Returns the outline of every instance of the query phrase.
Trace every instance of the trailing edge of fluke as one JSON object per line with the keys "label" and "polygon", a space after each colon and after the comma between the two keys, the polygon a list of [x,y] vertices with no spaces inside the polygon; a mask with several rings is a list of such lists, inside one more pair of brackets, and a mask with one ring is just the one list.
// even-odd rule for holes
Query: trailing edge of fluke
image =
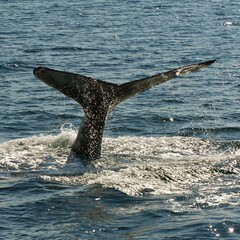
{"label": "trailing edge of fluke", "polygon": [[123,101],[131,97],[176,77],[182,76],[205,67],[207,67],[215,62],[214,60],[204,62],[190,65],[171,70],[160,74],[137,80],[125,83],[120,85],[99,80],[93,79],[93,78],[81,75],[52,69],[43,67],[38,67],[33,70],[33,74],[48,85],[56,89],[77,102],[81,105],[84,111],[85,115],[78,132],[77,137],[72,147],[72,152],[85,162],[87,163],[100,158],[103,133],[105,125],[106,118],[109,112],[117,105]]}

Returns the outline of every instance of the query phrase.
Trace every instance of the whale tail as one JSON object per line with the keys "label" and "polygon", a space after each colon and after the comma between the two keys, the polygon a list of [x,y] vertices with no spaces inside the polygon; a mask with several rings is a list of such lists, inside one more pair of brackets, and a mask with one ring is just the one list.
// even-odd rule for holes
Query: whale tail
{"label": "whale tail", "polygon": [[48,85],[58,90],[67,96],[78,102],[83,108],[85,115],[81,125],[76,139],[72,147],[72,151],[76,153],[81,158],[90,161],[100,158],[101,154],[101,150],[102,138],[107,114],[117,105],[123,101],[131,97],[169,80],[203,68],[213,64],[215,60],[199,63],[186,66],[165,72],[157,75],[125,83],[120,85],[99,80],[77,74],[61,71],[54,70],[49,68],[41,67],[34,69],[33,74]]}

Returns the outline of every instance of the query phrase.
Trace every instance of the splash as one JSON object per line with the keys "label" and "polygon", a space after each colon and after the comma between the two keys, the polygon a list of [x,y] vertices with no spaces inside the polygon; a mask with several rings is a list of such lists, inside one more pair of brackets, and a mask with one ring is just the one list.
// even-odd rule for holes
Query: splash
{"label": "splash", "polygon": [[69,164],[67,161],[69,157],[70,148],[76,136],[76,130],[72,124],[64,124],[59,135],[41,135],[28,138],[18,139],[7,142],[0,145],[0,169],[1,173],[7,173],[11,175],[18,173],[27,176],[35,173],[35,177],[50,181],[54,181],[62,183],[84,185],[92,185],[97,184],[107,188],[113,188],[130,195],[138,195],[153,194],[153,195],[178,193],[179,194],[190,194],[197,188],[205,188],[206,184],[211,182],[213,188],[217,189],[226,185],[224,178],[231,176],[231,179],[239,175],[240,157],[240,145],[238,141],[226,142],[218,142],[196,138],[180,137],[161,137],[157,138],[151,137],[131,137],[103,138],[103,152],[101,160],[95,162],[93,166],[85,168],[77,159]]}

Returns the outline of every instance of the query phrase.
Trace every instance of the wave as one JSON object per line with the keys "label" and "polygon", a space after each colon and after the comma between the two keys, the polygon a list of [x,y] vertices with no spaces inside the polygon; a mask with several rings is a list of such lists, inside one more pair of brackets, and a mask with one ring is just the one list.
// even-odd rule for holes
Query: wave
{"label": "wave", "polygon": [[[192,192],[196,185],[205,187],[206,182],[211,182],[211,193],[229,182],[236,182],[240,172],[240,141],[215,141],[189,137],[129,137],[129,136],[114,138],[107,137],[103,139],[103,150],[101,160],[97,161],[91,166],[84,168],[79,161],[72,161],[71,164],[66,164],[71,146],[76,136],[76,130],[72,128],[67,129],[63,127],[61,131],[58,135],[41,135],[18,139],[10,141],[0,144],[0,169],[2,178],[19,176],[40,178],[46,181],[52,181],[69,184],[88,185],[100,185],[105,188],[115,189],[129,195],[161,194],[186,193]],[[222,182],[218,179],[222,178]]]}
{"label": "wave", "polygon": [[230,132],[228,133],[235,132],[233,133],[238,132],[240,132],[240,128],[238,127],[225,127],[221,128],[221,127],[219,128],[188,128],[182,129],[182,134],[189,135],[190,137],[193,133],[197,134],[195,133],[200,133],[204,132],[209,133],[220,133],[225,132],[223,133]]}
{"label": "wave", "polygon": [[238,140],[239,138],[240,128],[238,127],[220,127],[216,128],[184,128],[179,131],[179,135],[184,136],[198,136],[207,137],[214,136],[214,138],[218,138],[217,137],[228,139],[226,138],[234,139]]}
{"label": "wave", "polygon": [[99,49],[92,48],[72,46],[57,46],[59,47],[46,48],[42,49],[44,48],[36,48],[24,50],[25,53],[37,53],[45,51],[49,51],[64,52],[71,52],[88,51],[96,51]]}

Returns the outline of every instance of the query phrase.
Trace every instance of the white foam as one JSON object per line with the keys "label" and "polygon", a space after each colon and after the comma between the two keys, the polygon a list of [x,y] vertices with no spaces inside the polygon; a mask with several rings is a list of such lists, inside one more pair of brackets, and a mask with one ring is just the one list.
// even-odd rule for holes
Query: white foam
{"label": "white foam", "polygon": [[194,184],[209,182],[213,183],[214,177],[220,176],[227,171],[231,171],[235,174],[239,174],[239,149],[232,147],[222,149],[221,144],[211,141],[203,140],[195,138],[173,137],[148,138],[144,137],[129,137],[107,138],[103,138],[103,152],[101,160],[94,163],[94,165],[86,168],[78,161],[71,161],[71,164],[66,164],[69,154],[71,146],[76,136],[76,130],[72,127],[64,127],[61,128],[61,133],[57,135],[43,135],[9,141],[0,145],[0,168],[2,172],[11,171],[22,173],[40,172],[38,176],[44,179],[72,184],[88,185],[91,184],[99,184],[104,187],[117,189],[129,195],[157,194],[189,193]]}
{"label": "white foam", "polygon": [[230,21],[226,21],[222,24],[225,26],[231,26],[233,23]]}

